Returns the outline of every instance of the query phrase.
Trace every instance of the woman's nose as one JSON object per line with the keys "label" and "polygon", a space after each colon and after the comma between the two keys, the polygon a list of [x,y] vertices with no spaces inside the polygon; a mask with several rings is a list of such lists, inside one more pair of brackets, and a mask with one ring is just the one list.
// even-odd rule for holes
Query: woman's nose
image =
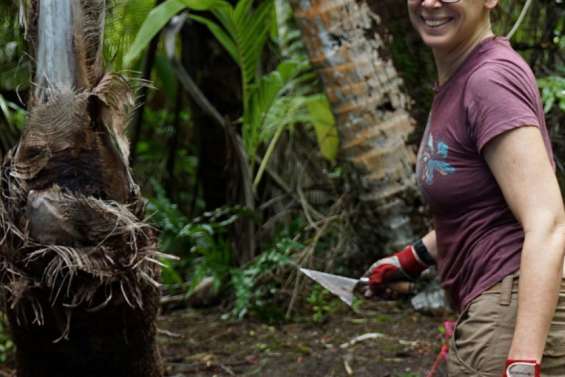
{"label": "woman's nose", "polygon": [[439,0],[422,0],[421,2],[421,6],[431,8],[437,8],[442,6],[443,5],[441,1]]}

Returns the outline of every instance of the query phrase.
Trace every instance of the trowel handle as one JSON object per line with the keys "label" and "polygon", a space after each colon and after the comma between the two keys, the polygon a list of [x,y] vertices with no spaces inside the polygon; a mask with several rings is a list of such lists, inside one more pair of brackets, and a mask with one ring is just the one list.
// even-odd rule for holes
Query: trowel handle
{"label": "trowel handle", "polygon": [[[413,293],[415,290],[415,284],[411,282],[407,281],[395,281],[397,282],[387,283],[386,286],[391,289],[396,293],[403,295],[407,295]],[[367,277],[360,278],[358,283],[358,287],[367,286],[369,283],[369,278]]]}
{"label": "trowel handle", "polygon": [[398,281],[400,282],[389,283],[388,285],[391,289],[397,293],[402,295],[406,295],[414,293],[415,289],[415,284],[411,282],[407,281]]}

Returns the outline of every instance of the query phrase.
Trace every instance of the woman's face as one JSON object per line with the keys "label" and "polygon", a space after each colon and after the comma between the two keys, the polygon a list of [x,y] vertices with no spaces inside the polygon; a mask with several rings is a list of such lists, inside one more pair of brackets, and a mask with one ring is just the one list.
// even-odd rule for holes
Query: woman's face
{"label": "woman's face", "polygon": [[486,31],[490,31],[489,13],[497,4],[498,0],[461,0],[455,3],[443,3],[439,0],[407,0],[408,8],[411,22],[420,35],[425,44],[435,50],[448,52],[473,39]]}

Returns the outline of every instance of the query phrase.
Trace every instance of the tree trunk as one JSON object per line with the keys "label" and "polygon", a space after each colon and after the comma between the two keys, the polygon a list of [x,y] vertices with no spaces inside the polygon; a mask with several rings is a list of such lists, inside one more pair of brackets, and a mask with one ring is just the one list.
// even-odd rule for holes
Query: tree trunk
{"label": "tree trunk", "polygon": [[73,376],[158,377],[162,375],[160,360],[155,338],[156,332],[155,321],[159,304],[157,251],[156,235],[152,228],[143,223],[143,201],[127,167],[129,151],[125,128],[134,97],[126,80],[117,74],[104,74],[102,62],[102,44],[105,0],[31,0],[28,12],[28,35],[35,54],[37,87],[32,97],[28,123],[18,144],[5,158],[1,175],[0,225],[2,230],[0,249],[0,273],[8,320],[15,345],[18,377],[69,377]]}
{"label": "tree trunk", "polygon": [[340,136],[340,156],[347,166],[351,166],[349,181],[352,190],[357,190],[366,221],[359,225],[364,248],[376,253],[394,250],[413,240],[416,236],[411,219],[418,197],[413,176],[415,157],[413,147],[406,144],[407,139],[414,129],[414,122],[406,111],[410,100],[401,90],[401,80],[393,65],[385,40],[384,27],[380,19],[363,0],[290,0],[312,63],[319,73],[332,106]]}

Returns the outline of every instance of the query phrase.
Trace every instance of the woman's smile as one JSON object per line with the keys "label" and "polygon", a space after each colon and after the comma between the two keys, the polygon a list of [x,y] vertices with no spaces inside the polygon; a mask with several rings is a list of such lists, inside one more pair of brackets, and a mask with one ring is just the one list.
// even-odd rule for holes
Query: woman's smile
{"label": "woman's smile", "polygon": [[449,23],[455,19],[452,17],[436,17],[424,16],[420,16],[420,19],[426,27],[433,29],[436,29],[448,24]]}

